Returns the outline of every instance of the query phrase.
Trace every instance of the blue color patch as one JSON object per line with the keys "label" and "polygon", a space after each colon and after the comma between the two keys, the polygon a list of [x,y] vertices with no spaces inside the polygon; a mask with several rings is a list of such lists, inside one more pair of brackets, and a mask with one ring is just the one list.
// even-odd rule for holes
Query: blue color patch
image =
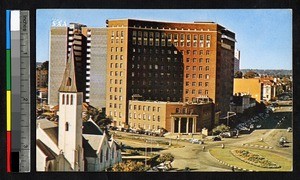
{"label": "blue color patch", "polygon": [[6,10],[6,49],[10,49],[11,47],[11,40],[10,33],[11,35],[10,30],[10,15],[11,11],[10,10]]}

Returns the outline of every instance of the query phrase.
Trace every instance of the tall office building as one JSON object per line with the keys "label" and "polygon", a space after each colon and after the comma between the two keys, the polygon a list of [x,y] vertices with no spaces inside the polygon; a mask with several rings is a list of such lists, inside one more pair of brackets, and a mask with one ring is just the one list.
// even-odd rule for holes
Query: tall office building
{"label": "tall office building", "polygon": [[50,48],[49,74],[48,103],[50,106],[54,106],[58,104],[58,91],[63,75],[64,69],[66,66],[66,61],[69,55],[72,45],[74,46],[75,66],[77,67],[76,76],[82,86],[83,98],[83,102],[89,102],[93,107],[101,108],[105,106],[105,77],[106,69],[104,67],[106,63],[106,39],[106,29],[102,28],[90,28],[78,23],[70,23],[68,27],[52,27],[50,31]]}
{"label": "tall office building", "polygon": [[235,73],[240,70],[240,50],[235,49],[237,50],[235,50],[234,59],[234,73]]}
{"label": "tall office building", "polygon": [[223,27],[215,23],[211,22],[177,23],[148,21],[127,19],[125,20],[108,20],[107,25],[108,29],[107,36],[107,76],[106,113],[113,118],[115,125],[120,126],[126,125],[128,120],[128,102],[131,98],[142,96],[143,100],[178,101],[189,103],[196,102],[198,97],[209,97],[215,104],[215,112],[220,112],[225,113],[229,110],[230,98],[233,92],[234,59],[235,39],[235,34]]}

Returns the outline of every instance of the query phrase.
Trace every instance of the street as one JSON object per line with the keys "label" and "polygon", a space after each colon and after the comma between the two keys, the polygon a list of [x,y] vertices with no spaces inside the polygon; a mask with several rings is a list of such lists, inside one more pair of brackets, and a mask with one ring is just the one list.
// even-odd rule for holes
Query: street
{"label": "street", "polygon": [[[172,163],[173,170],[182,170],[187,167],[192,171],[200,171],[204,172],[211,171],[232,171],[231,165],[241,169],[253,169],[256,171],[287,171],[292,170],[293,145],[292,132],[288,132],[287,128],[292,126],[292,118],[291,107],[286,107],[272,113],[266,118],[258,118],[260,119],[255,126],[259,127],[249,134],[243,134],[238,137],[228,138],[224,138],[220,141],[212,141],[210,136],[204,138],[204,144],[192,144],[186,139],[191,139],[191,136],[187,135],[180,136],[180,140],[176,140],[175,136],[163,137],[156,137],[144,135],[121,132],[116,132],[117,136],[116,137],[117,141],[120,142],[133,149],[144,150],[146,146],[148,152],[157,153],[170,153],[174,156],[174,160]],[[262,153],[268,159],[276,161],[274,157],[279,156],[286,164],[282,164],[282,168],[276,169],[263,169],[243,162],[236,158],[230,162],[226,162],[226,159],[221,156],[211,154],[210,151],[214,152],[218,152],[222,145],[226,148],[223,148],[228,151],[228,155],[230,155],[230,149],[241,148],[251,151]],[[283,147],[279,146],[279,139],[284,136],[287,140],[287,143]],[[219,162],[220,161],[230,164],[229,165],[225,165]],[[172,142],[171,146],[167,145]],[[175,138],[171,140],[168,138]],[[203,145],[205,148],[203,151]],[[280,164],[281,162],[275,162]]]}

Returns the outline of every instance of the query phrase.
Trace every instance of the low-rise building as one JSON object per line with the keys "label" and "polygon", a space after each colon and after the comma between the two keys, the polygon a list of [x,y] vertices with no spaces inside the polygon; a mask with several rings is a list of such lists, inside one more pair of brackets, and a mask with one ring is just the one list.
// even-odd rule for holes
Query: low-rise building
{"label": "low-rise building", "polygon": [[261,102],[263,95],[263,87],[260,78],[248,78],[250,79],[242,78],[234,78],[234,94],[242,93],[243,94],[248,94],[252,96],[250,97],[256,98],[254,99],[258,102]]}
{"label": "low-rise building", "polygon": [[213,108],[213,103],[208,100],[209,99],[199,101],[192,103],[173,102],[159,101],[148,101],[130,100],[128,112],[129,116],[129,126],[132,128],[141,128],[147,130],[154,131],[163,128],[172,133],[201,133],[202,128],[206,128],[211,129],[213,120],[214,109]]}
{"label": "low-rise building", "polygon": [[237,113],[242,113],[247,109],[255,106],[256,104],[256,103],[255,99],[250,96],[252,95],[238,93],[233,96],[230,106],[230,111]]}

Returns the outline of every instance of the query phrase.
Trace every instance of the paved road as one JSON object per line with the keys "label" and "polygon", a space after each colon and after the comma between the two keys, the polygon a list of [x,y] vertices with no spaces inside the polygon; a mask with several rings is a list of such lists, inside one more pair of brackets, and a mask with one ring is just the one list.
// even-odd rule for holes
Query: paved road
{"label": "paved road", "polygon": [[[155,146],[156,143],[150,144],[148,142],[148,146],[145,142],[133,142],[132,140],[128,140],[120,139],[123,143],[130,145],[134,147],[146,147],[144,146],[153,147],[158,147],[164,149],[158,153],[172,153],[175,157],[172,163],[173,168],[178,170],[182,170],[186,167],[188,167],[193,171],[204,171],[202,172],[211,171],[231,171],[231,168],[221,164],[213,157],[212,157],[208,151],[208,149],[219,146],[220,147],[223,143],[227,147],[242,147],[242,144],[247,143],[253,143],[257,142],[262,138],[265,143],[269,146],[273,146],[273,149],[269,149],[268,151],[275,153],[292,161],[293,154],[292,151],[293,147],[292,142],[292,133],[286,131],[287,127],[291,127],[292,123],[292,117],[291,112],[276,112],[272,114],[267,118],[258,122],[262,125],[261,129],[254,130],[251,134],[241,135],[237,138],[224,138],[219,142],[214,142],[210,140],[211,136],[206,140],[204,145],[192,144],[188,142],[184,141],[179,141],[173,140],[172,143],[178,147],[176,148],[170,148],[166,145],[159,144],[158,146]],[[119,132],[117,133],[128,137],[136,136],[147,139],[153,142],[158,141],[164,141],[168,142],[169,140],[162,137],[152,137],[144,135],[139,135],[127,133]],[[278,141],[281,136],[285,136],[290,143],[288,143],[288,147],[283,148],[278,146]],[[205,151],[201,150],[203,146],[205,146]],[[282,120],[283,116],[286,119]],[[277,122],[281,121],[281,123]]]}

